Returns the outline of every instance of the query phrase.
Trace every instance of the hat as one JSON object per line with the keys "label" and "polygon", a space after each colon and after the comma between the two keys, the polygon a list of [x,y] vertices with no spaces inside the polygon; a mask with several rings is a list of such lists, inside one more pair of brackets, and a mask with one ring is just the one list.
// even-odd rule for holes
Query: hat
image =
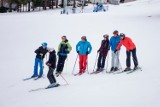
{"label": "hat", "polygon": [[45,41],[44,43],[43,41],[42,46],[47,47],[47,43]]}
{"label": "hat", "polygon": [[107,34],[103,35],[103,37],[108,38],[109,36],[110,35]]}
{"label": "hat", "polygon": [[116,30],[112,33],[118,35],[119,31],[118,33],[118,30]]}
{"label": "hat", "polygon": [[120,33],[120,37],[125,37],[125,34],[124,33]]}
{"label": "hat", "polygon": [[52,52],[54,49],[55,48],[47,48],[47,50]]}
{"label": "hat", "polygon": [[87,37],[86,39],[86,36],[82,36],[81,39],[84,39],[86,42]]}

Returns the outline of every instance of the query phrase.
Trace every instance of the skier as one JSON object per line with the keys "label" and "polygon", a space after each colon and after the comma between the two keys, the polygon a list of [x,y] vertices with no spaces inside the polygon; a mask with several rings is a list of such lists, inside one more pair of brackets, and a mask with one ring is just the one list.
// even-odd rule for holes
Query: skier
{"label": "skier", "polygon": [[115,52],[116,48],[118,45],[120,41],[120,36],[118,35],[118,31],[116,30],[112,33],[115,35],[111,37],[110,40],[110,45],[112,52],[112,59],[110,72],[113,72],[118,70],[119,68],[119,51],[120,50],[116,51],[116,54]]}
{"label": "skier", "polygon": [[92,46],[91,45],[89,41],[88,43],[86,36],[82,36],[81,39],[82,40],[78,42],[76,46],[76,50],[79,55],[79,69],[80,69],[78,74],[80,75],[84,73],[86,71],[87,63],[88,54],[90,54],[92,50]]}
{"label": "skier", "polygon": [[106,9],[104,7],[102,2],[101,1],[101,0],[99,1],[101,2],[97,2],[96,5],[98,5],[94,8],[93,12],[97,12],[101,10],[106,11]]}
{"label": "skier", "polygon": [[[45,42],[41,44],[43,45],[41,46],[37,49],[35,51],[36,55],[34,67],[34,75],[33,73],[32,78],[37,77],[39,78],[42,77],[43,73],[43,60],[47,52],[48,52],[47,47],[47,43]],[[38,74],[38,63],[40,66],[40,71],[38,76]]]}
{"label": "skier", "polygon": [[49,68],[49,69],[47,76],[48,80],[49,78],[50,85],[46,88],[50,88],[58,86],[59,84],[56,83],[56,80],[53,74],[54,69],[55,71],[56,65],[56,54],[54,53],[56,53],[54,49],[52,48],[48,48],[48,50],[50,54],[49,55],[49,59],[46,63],[46,64]]}
{"label": "skier", "polygon": [[67,57],[67,53],[68,55],[72,49],[72,48],[68,41],[66,36],[63,36],[61,37],[62,41],[59,45],[58,48],[58,53],[57,54],[59,58],[58,57],[58,62],[56,72],[56,76],[59,76],[59,73],[60,75],[63,70],[65,61]]}
{"label": "skier", "polygon": [[103,71],[105,64],[106,57],[108,53],[109,49],[109,36],[110,35],[107,34],[103,35],[104,39],[102,40],[101,45],[98,51],[97,51],[99,54],[97,66],[97,68],[96,72],[100,72]]}
{"label": "skier", "polygon": [[131,65],[130,57],[132,52],[132,54],[134,64],[134,69],[133,70],[139,69],[138,68],[138,62],[136,52],[136,47],[132,40],[130,39],[132,38],[126,37],[124,33],[120,33],[120,36],[121,40],[117,47],[115,51],[116,52],[119,50],[122,45],[124,45],[126,48],[126,53],[127,57],[126,62],[126,66],[127,66],[125,70],[123,71],[128,71],[132,69],[130,67]]}

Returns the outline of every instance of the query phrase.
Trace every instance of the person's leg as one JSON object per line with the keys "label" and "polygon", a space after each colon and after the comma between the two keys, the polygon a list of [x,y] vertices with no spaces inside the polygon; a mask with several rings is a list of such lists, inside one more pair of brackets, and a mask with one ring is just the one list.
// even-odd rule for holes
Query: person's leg
{"label": "person's leg", "polygon": [[40,59],[39,58],[40,70],[39,76],[41,77],[43,74],[43,61],[44,60]]}
{"label": "person's leg", "polygon": [[102,56],[100,52],[99,54],[97,66],[97,70],[101,68],[101,64]]}
{"label": "person's leg", "polygon": [[57,69],[56,70],[57,72],[60,71],[61,67],[62,56],[60,54],[58,58]]}
{"label": "person's leg", "polygon": [[38,74],[38,58],[35,58],[34,71],[34,72],[33,76],[37,76]]}
{"label": "person's leg", "polygon": [[115,54],[113,50],[112,53],[112,58],[111,63],[111,67],[115,67]]}
{"label": "person's leg", "polygon": [[62,72],[64,67],[65,61],[67,57],[68,56],[62,56],[62,59],[60,65],[61,66],[60,69],[60,74]]}
{"label": "person's leg", "polygon": [[79,67],[80,73],[82,73],[83,65],[83,56],[81,55],[79,55]]}
{"label": "person's leg", "polygon": [[49,71],[48,72],[47,77],[49,80],[50,84],[57,82],[56,81],[53,75],[53,71],[55,70],[49,67]]}
{"label": "person's leg", "polygon": [[87,71],[86,70],[87,65],[87,61],[88,55],[84,55],[83,58],[83,65],[84,63],[83,68],[83,72]]}
{"label": "person's leg", "polygon": [[119,68],[119,52],[121,51],[117,51],[115,54],[115,66],[114,71],[117,71]]}
{"label": "person's leg", "polygon": [[130,57],[130,53],[131,55],[130,51],[126,51],[127,58],[126,59],[126,65],[129,69],[131,65]]}
{"label": "person's leg", "polygon": [[101,68],[104,68],[105,66],[106,56],[103,56],[102,59],[102,63]]}
{"label": "person's leg", "polygon": [[136,52],[136,47],[133,51],[132,49],[132,55],[135,68],[136,67],[138,66],[138,62]]}

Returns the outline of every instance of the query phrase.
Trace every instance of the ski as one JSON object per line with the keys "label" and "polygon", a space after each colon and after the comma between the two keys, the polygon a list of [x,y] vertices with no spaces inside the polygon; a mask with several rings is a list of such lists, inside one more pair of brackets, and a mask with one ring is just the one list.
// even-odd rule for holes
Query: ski
{"label": "ski", "polygon": [[39,79],[44,78],[43,75],[42,77],[38,77],[34,78],[34,80],[38,80]]}
{"label": "ski", "polygon": [[129,74],[139,70],[142,71],[141,67],[137,68],[139,69],[129,71],[129,72],[126,73]]}
{"label": "ski", "polygon": [[43,90],[55,88],[61,86],[67,86],[69,84],[61,84],[63,85],[57,84],[56,86],[52,87],[48,88],[50,87],[44,87],[33,89],[29,90],[29,92],[34,92]]}
{"label": "ski", "polygon": [[25,81],[30,80],[36,78],[34,77],[27,77],[29,78],[24,78],[23,81]]}
{"label": "ski", "polygon": [[45,89],[55,88],[56,87],[60,86],[60,84],[56,84],[55,86],[51,87],[46,87]]}

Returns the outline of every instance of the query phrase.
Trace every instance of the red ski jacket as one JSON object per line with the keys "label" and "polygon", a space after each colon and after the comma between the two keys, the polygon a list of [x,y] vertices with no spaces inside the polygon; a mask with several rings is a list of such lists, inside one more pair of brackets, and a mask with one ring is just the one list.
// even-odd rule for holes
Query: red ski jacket
{"label": "red ski jacket", "polygon": [[120,42],[117,47],[116,49],[119,50],[122,45],[124,45],[125,46],[127,51],[129,51],[135,49],[137,47],[135,45],[129,37],[125,37],[122,41],[121,39]]}

